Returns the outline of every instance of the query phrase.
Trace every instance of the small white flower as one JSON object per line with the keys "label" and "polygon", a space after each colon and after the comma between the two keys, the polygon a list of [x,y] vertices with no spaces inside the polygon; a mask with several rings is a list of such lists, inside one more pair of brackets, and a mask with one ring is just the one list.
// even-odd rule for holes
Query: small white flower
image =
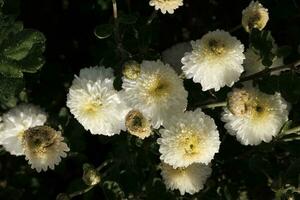
{"label": "small white flower", "polygon": [[163,14],[166,14],[167,11],[169,14],[173,14],[175,9],[176,10],[179,7],[183,5],[183,0],[150,0],[149,5],[155,7],[155,10],[159,10],[160,9]]}
{"label": "small white flower", "polygon": [[143,61],[141,64],[141,70],[139,76],[134,80],[123,77],[123,84],[122,86],[124,90],[123,97],[129,106],[140,111],[144,114],[146,118],[150,119],[152,124],[154,128],[158,128],[173,115],[179,112],[183,112],[186,108],[187,104],[187,91],[184,89],[183,82],[178,76],[174,70],[168,65],[163,64],[161,61]]}
{"label": "small white flower", "polygon": [[173,166],[174,168],[181,167],[186,167],[193,163],[202,163],[207,164],[213,159],[214,155],[218,152],[220,144],[219,135],[218,131],[213,119],[205,114],[199,109],[198,109],[193,112],[192,111],[188,111],[181,115],[175,116],[164,126],[165,128],[160,130],[161,136],[158,140],[159,147],[159,151],[162,155],[160,157],[162,161],[168,164]]}
{"label": "small white flower", "polygon": [[185,55],[182,59],[183,66],[182,69],[185,74],[187,78],[193,78],[193,81],[202,85],[202,90],[205,91],[211,89],[217,91],[222,87],[226,85],[230,87],[238,80],[241,74],[244,70],[242,64],[245,57],[243,53],[245,47],[241,43],[237,38],[230,35],[229,33],[222,30],[215,30],[217,31],[210,32],[206,34],[199,40],[193,41],[191,42],[193,50]]}
{"label": "small white flower", "polygon": [[248,7],[243,10],[242,13],[242,24],[244,28],[247,32],[250,32],[252,28],[258,28],[256,29],[262,30],[266,25],[269,19],[268,10],[269,9],[264,8],[262,4],[261,4],[257,1],[251,1]]}
{"label": "small white flower", "polygon": [[190,42],[184,42],[176,44],[162,52],[162,61],[169,64],[179,75],[182,73],[182,69],[181,69],[183,65],[182,66],[181,60],[185,53],[188,52],[192,51],[192,47]]}
{"label": "small white flower", "polygon": [[68,147],[63,141],[64,139],[61,135],[61,133],[47,126],[38,126],[36,127],[30,128],[25,131],[22,142],[24,150],[25,155],[25,159],[31,164],[32,169],[36,169],[39,173],[42,170],[47,171],[48,167],[53,170],[55,165],[58,165],[60,162],[62,157],[66,157],[67,156],[66,152],[70,151]]}
{"label": "small white flower", "polygon": [[22,143],[22,139],[25,131],[30,128],[43,125],[47,121],[47,117],[46,113],[42,111],[39,107],[32,105],[27,105],[23,104],[17,106],[9,111],[3,115],[3,121],[2,128],[0,131],[1,139],[1,143],[5,149],[13,155],[19,156],[24,154]]}
{"label": "small white flower", "polygon": [[[250,75],[261,71],[265,69],[267,67],[262,64],[262,60],[260,57],[259,53],[254,50],[251,48],[249,48],[245,53],[246,58],[244,63],[243,65],[246,73],[244,74],[246,75]],[[281,66],[285,63],[283,63],[283,58],[281,57],[277,57],[275,56],[273,60],[273,62],[270,68]],[[282,70],[281,71],[271,72],[271,75],[279,75]]]}
{"label": "small white flower", "polygon": [[91,134],[100,134],[110,136],[115,134],[119,134],[121,130],[125,130],[125,116],[128,111],[126,104],[120,99],[119,94],[113,87],[113,82],[112,69],[106,69],[103,67],[95,67],[91,68],[86,68],[81,70],[79,78],[76,76],[71,87],[70,88],[67,100],[67,105],[70,109],[71,112],[79,122],[83,125],[86,130],[90,130]]}
{"label": "small white flower", "polygon": [[161,174],[163,178],[165,184],[167,188],[173,190],[177,189],[179,190],[181,195],[183,195],[186,193],[193,194],[200,191],[203,188],[206,181],[211,174],[212,171],[210,167],[206,165],[196,163],[192,164],[185,168],[179,168],[175,169],[171,166],[167,164],[163,163],[161,169]]}
{"label": "small white flower", "polygon": [[222,121],[226,122],[225,127],[231,135],[235,135],[240,142],[245,145],[259,145],[262,141],[266,142],[270,142],[273,136],[276,136],[279,132],[284,123],[288,120],[288,107],[287,102],[283,99],[279,93],[272,95],[265,94],[254,88],[248,87],[250,88],[238,89],[234,89],[228,96],[228,108],[225,108],[222,117]]}

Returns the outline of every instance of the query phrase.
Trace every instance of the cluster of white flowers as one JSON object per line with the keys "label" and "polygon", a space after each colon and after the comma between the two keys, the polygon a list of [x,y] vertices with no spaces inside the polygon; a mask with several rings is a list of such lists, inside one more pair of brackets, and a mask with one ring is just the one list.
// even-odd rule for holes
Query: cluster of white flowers
{"label": "cluster of white flowers", "polygon": [[[82,126],[92,134],[111,136],[125,131],[142,139],[151,136],[153,129],[160,129],[158,141],[161,163],[161,174],[167,188],[173,190],[178,189],[182,195],[186,193],[193,194],[201,190],[212,171],[211,164],[215,154],[219,152],[220,144],[219,132],[213,119],[204,113],[199,108],[193,111],[187,111],[188,93],[184,87],[183,80],[179,77],[180,71],[189,79],[201,84],[203,92],[212,89],[217,91],[226,86],[231,87],[237,82],[244,71],[247,76],[265,69],[257,52],[250,48],[244,53],[244,46],[237,38],[222,30],[217,30],[206,33],[201,39],[187,43],[180,43],[163,52],[162,61],[149,61],[145,60],[140,63],[133,61],[127,62],[124,66],[122,81],[122,89],[118,92],[114,86],[115,77],[112,69],[99,66],[81,69],[79,75],[75,77],[69,90],[66,103],[70,111]],[[48,116],[38,107],[31,105],[20,105],[5,113],[0,119],[0,144],[13,155],[24,155],[33,168],[38,171],[52,169],[59,163],[69,150],[68,146],[64,142],[60,132],[45,125]],[[229,134],[234,135],[243,145],[257,145],[263,142],[270,142],[279,132],[283,125],[288,119],[288,105],[278,92],[273,95],[263,93],[251,86],[239,89],[235,88],[228,94],[227,103],[221,118]],[[248,32],[253,28],[263,29],[268,20],[268,11],[257,2],[252,2],[243,12],[242,24]],[[149,4],[164,13],[171,13],[183,4],[183,0],[151,0]],[[283,59],[274,57],[272,68],[283,64]]]}
{"label": "cluster of white flowers", "polygon": [[46,171],[48,168],[54,169],[54,165],[58,165],[61,160],[61,157],[66,157],[66,154],[69,150],[68,146],[64,143],[60,132],[56,131],[51,128],[44,125],[47,119],[46,113],[36,106],[32,105],[21,104],[4,114],[0,126],[0,143],[10,154],[18,156],[25,155],[26,160],[30,163],[32,168],[35,168],[39,172],[42,170]]}

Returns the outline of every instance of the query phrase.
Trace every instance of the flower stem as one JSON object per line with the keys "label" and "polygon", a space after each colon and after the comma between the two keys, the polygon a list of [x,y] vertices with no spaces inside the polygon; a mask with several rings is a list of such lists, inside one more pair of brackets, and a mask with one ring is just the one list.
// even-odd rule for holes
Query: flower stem
{"label": "flower stem", "polygon": [[200,106],[200,108],[205,109],[209,108],[213,109],[217,107],[223,107],[227,106],[227,102],[225,101],[226,102],[221,102],[209,104],[204,105]]}
{"label": "flower stem", "polygon": [[113,16],[115,20],[118,18],[117,5],[116,0],[112,0],[113,10]]}
{"label": "flower stem", "polygon": [[104,162],[95,169],[98,171],[100,171],[108,165],[112,163],[113,161],[113,159],[109,159],[111,160],[108,160]]}
{"label": "flower stem", "polygon": [[288,64],[276,67],[271,68],[267,68],[261,71],[248,76],[246,76],[240,79],[239,82],[242,82],[258,78],[275,71],[278,71],[283,69],[287,69],[294,70],[298,68],[299,66],[300,68],[300,60],[297,61],[289,64]]}
{"label": "flower stem", "polygon": [[150,25],[155,17],[157,16],[158,11],[156,10],[154,10],[147,21],[147,25]]}
{"label": "flower stem", "polygon": [[92,189],[95,185],[91,185],[93,186],[90,186],[82,190],[77,191],[68,195],[70,198],[71,199],[75,197],[86,193]]}

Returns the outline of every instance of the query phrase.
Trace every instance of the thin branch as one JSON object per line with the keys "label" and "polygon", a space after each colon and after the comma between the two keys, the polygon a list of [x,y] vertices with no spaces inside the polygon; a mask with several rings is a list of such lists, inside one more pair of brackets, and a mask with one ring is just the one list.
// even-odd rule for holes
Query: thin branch
{"label": "thin branch", "polygon": [[113,159],[110,159],[104,162],[95,169],[98,171],[100,171],[108,165],[112,163],[113,163]]}
{"label": "thin branch", "polygon": [[117,5],[116,0],[112,0],[113,10],[113,16],[115,20],[118,18]]}
{"label": "thin branch", "polygon": [[151,15],[147,21],[147,25],[150,25],[155,17],[157,16],[158,11],[156,10],[154,10]]}
{"label": "thin branch", "polygon": [[82,190],[77,191],[68,195],[70,198],[71,199],[75,197],[86,193],[92,189],[95,185],[91,185],[93,186],[90,186]]}
{"label": "thin branch", "polygon": [[246,76],[240,79],[239,82],[242,82],[258,78],[275,71],[279,71],[283,69],[287,69],[294,70],[298,68],[299,66],[300,68],[300,60],[297,61],[289,64],[288,64],[276,67],[271,68],[267,68],[261,71],[248,76]]}
{"label": "thin branch", "polygon": [[200,106],[200,108],[205,109],[209,108],[212,109],[216,108],[217,107],[223,107],[227,106],[227,102],[220,102],[216,103],[208,104]]}

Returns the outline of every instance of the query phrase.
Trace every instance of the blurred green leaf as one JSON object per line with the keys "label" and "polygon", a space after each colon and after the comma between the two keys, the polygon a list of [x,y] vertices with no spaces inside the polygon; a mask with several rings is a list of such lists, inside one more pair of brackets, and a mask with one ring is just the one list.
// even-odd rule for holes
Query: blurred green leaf
{"label": "blurred green leaf", "polygon": [[24,86],[24,84],[23,79],[13,78],[7,78],[0,74],[0,103],[1,103],[9,107],[12,107],[16,105],[17,101],[17,100],[16,96],[20,93]]}
{"label": "blurred green leaf", "polygon": [[95,29],[94,33],[96,37],[100,39],[104,39],[109,37],[111,36],[113,32],[113,28],[114,28],[112,24],[101,24],[103,25],[98,25]]}
{"label": "blurred green leaf", "polygon": [[275,55],[272,52],[274,41],[270,31],[260,31],[257,29],[253,29],[250,34],[250,46],[259,51],[260,56],[262,60],[262,64],[266,66],[271,66],[273,61],[272,61]]}

